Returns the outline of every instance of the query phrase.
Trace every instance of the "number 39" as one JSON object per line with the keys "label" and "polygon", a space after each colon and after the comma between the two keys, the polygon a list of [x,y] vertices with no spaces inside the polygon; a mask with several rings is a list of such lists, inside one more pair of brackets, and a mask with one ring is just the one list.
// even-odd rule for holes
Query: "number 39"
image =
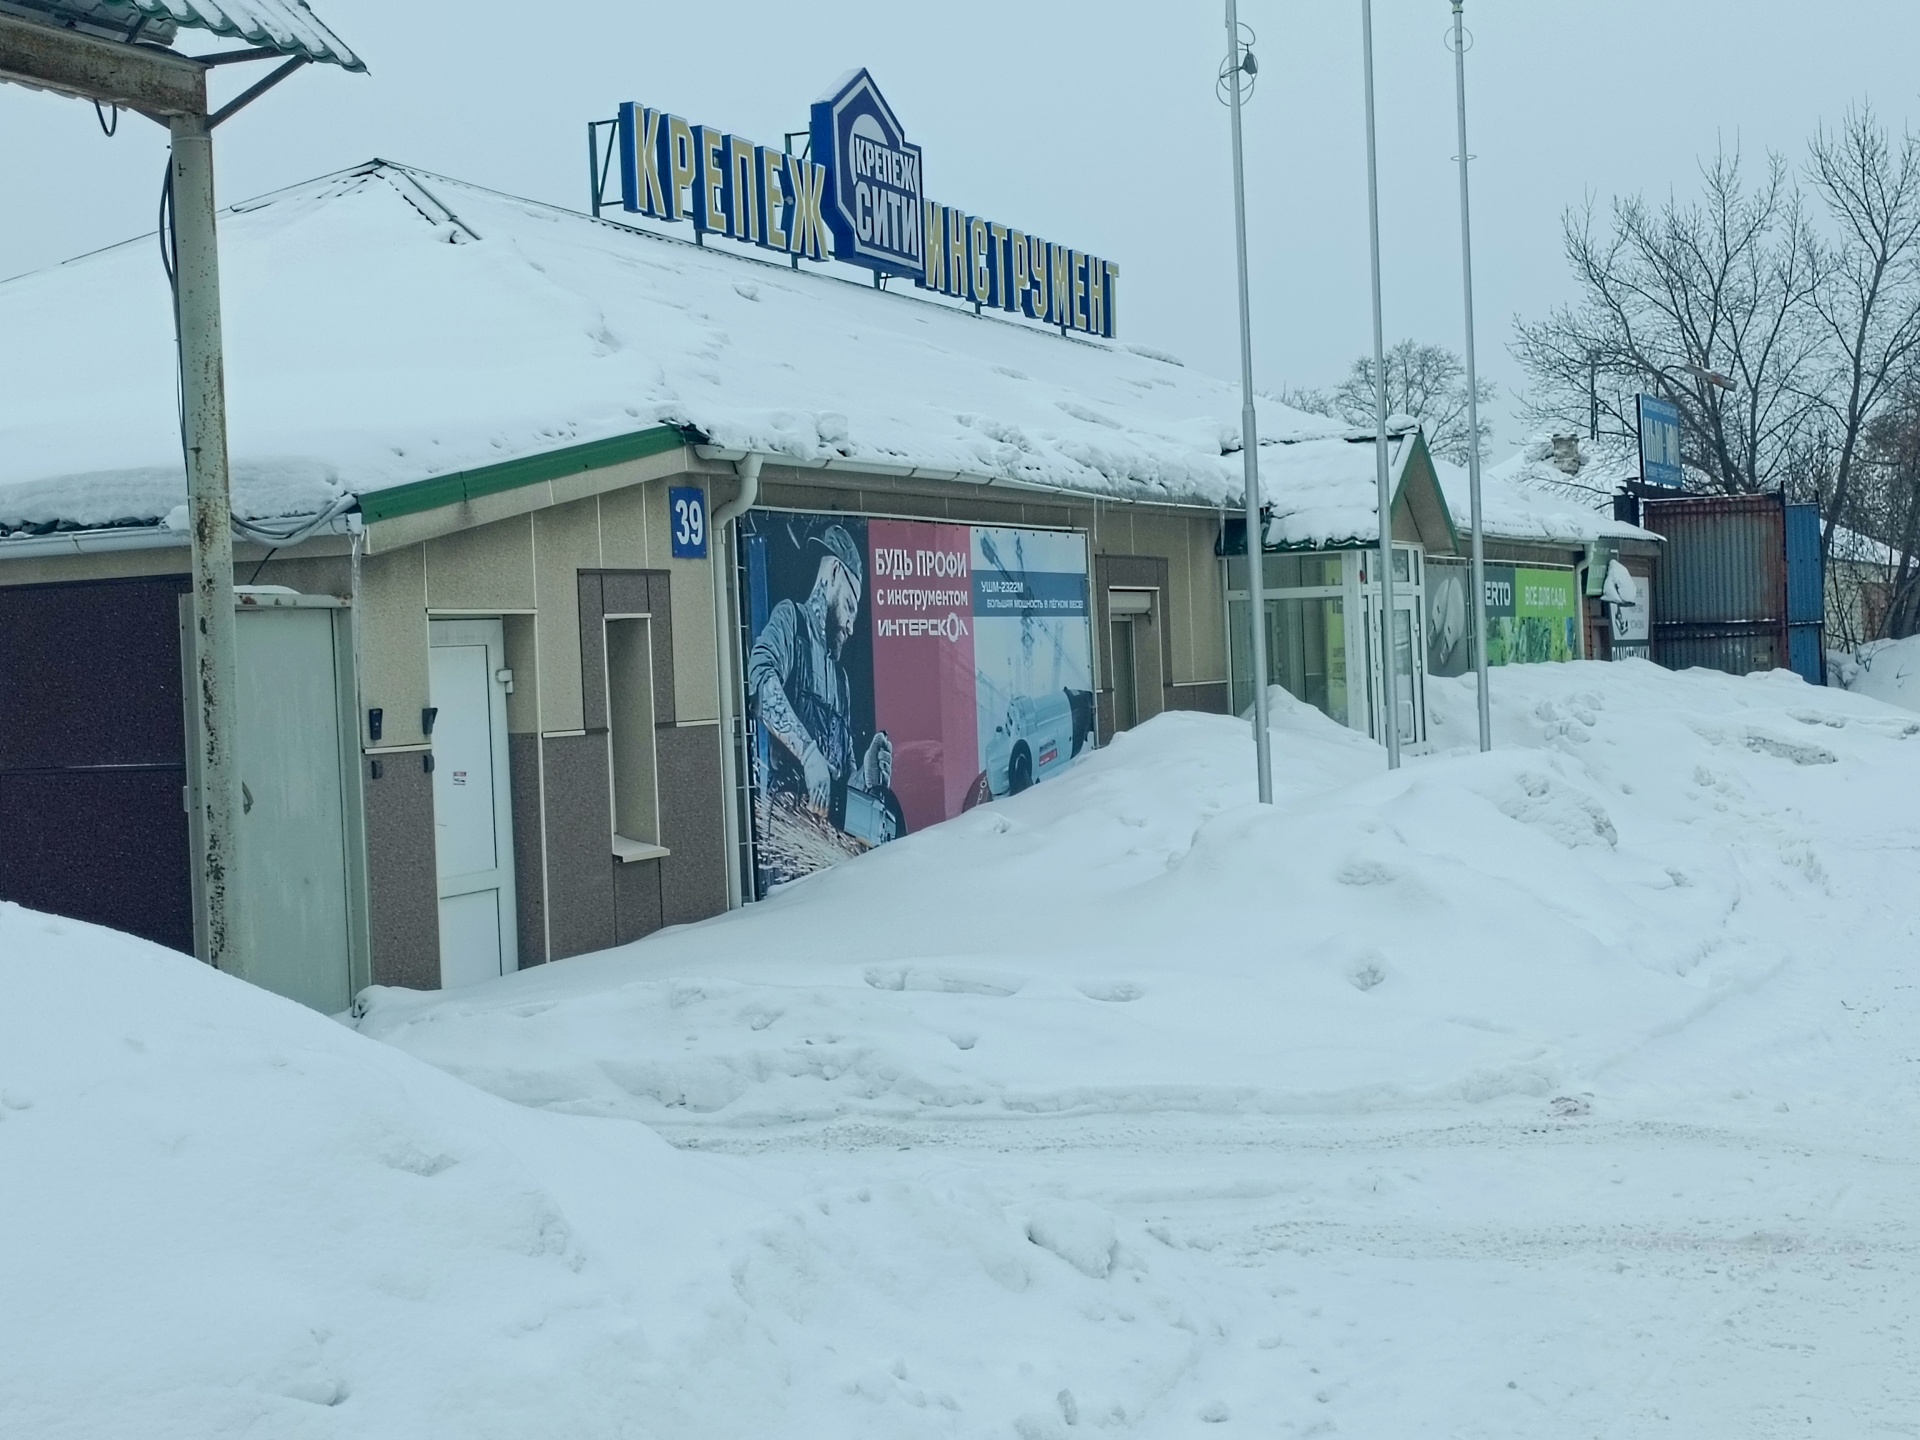
{"label": "number 39", "polygon": [[674,539],[677,546],[696,549],[704,545],[705,507],[697,498],[677,498],[674,502]]}

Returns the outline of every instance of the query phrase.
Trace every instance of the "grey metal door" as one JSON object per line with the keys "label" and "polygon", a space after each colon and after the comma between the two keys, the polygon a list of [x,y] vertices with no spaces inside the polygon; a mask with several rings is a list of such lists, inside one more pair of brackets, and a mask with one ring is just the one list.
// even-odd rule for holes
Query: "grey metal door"
{"label": "grey metal door", "polygon": [[501,620],[432,620],[430,659],[431,700],[436,709],[433,781],[440,905],[441,984],[449,989],[517,970],[517,927],[513,864],[511,807],[504,684],[505,658]]}
{"label": "grey metal door", "polygon": [[[347,1009],[356,985],[367,981],[363,838],[357,789],[357,752],[344,706],[351,691],[351,650],[346,608],[331,598],[264,592],[243,596],[236,615],[237,660],[233,718],[240,789],[233,872],[238,949],[246,980],[329,1014]],[[187,745],[191,855],[201,854],[198,800],[199,706],[192,702],[192,618],[189,598],[181,597]],[[205,959],[208,941],[200,929],[202,876],[193,864],[196,953]]]}
{"label": "grey metal door", "polygon": [[251,957],[250,978],[265,988],[328,1013],[344,1010],[351,1002],[352,933],[347,860],[347,807],[342,785],[340,704],[333,611],[324,609],[242,609],[237,614],[238,688],[237,758],[242,787],[237,830],[244,898],[240,910],[243,953]]}

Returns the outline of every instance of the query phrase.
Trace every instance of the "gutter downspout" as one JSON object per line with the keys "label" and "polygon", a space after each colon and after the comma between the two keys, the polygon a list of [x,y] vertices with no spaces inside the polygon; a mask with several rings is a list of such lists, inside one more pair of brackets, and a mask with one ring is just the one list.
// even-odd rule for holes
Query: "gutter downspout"
{"label": "gutter downspout", "polygon": [[744,865],[741,811],[743,736],[734,703],[739,675],[738,634],[729,603],[729,528],[758,502],[764,456],[749,452],[734,463],[741,484],[734,498],[712,513],[709,525],[709,560],[714,596],[719,702],[723,748],[723,816],[727,857],[728,909],[738,909],[744,902]]}

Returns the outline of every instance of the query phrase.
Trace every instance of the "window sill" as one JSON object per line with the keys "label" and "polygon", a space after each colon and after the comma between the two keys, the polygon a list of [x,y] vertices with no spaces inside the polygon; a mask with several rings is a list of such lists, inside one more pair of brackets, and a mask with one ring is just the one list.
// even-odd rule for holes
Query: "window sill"
{"label": "window sill", "polygon": [[635,840],[615,834],[612,840],[612,853],[620,863],[629,863],[660,859],[672,855],[670,849],[653,843]]}

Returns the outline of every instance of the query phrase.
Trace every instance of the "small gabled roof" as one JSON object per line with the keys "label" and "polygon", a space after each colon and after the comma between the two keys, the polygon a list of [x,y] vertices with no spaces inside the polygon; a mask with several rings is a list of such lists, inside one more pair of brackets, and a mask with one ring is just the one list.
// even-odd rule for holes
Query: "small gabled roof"
{"label": "small gabled roof", "polygon": [[[1271,495],[1265,541],[1269,549],[1321,548],[1376,544],[1379,536],[1376,436],[1372,431],[1343,430],[1335,435],[1262,444],[1262,470]],[[1453,542],[1445,502],[1434,486],[1426,446],[1417,422],[1398,416],[1390,425],[1387,445],[1389,490],[1395,511],[1410,507]],[[1409,484],[1432,492],[1416,500],[1408,491]]]}

